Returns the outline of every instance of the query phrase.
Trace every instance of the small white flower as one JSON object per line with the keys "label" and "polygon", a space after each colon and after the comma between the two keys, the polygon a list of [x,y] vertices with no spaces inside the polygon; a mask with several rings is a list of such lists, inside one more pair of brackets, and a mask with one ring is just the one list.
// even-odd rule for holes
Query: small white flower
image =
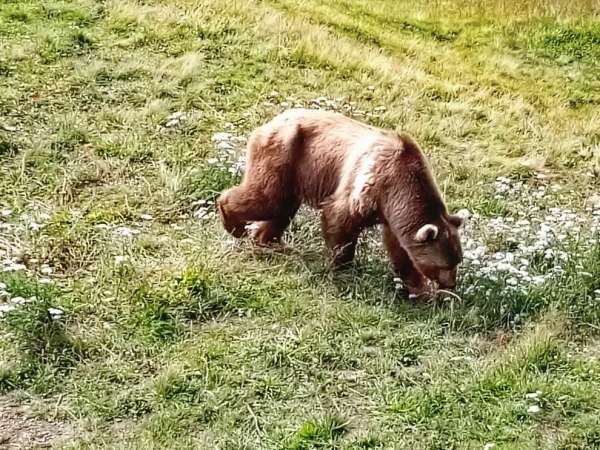
{"label": "small white flower", "polygon": [[6,272],[17,272],[26,270],[26,266],[22,264],[14,263],[10,262],[12,263],[10,263],[4,267],[3,271]]}
{"label": "small white flower", "polygon": [[465,220],[469,219],[471,217],[471,213],[468,209],[464,208],[463,208],[456,213],[456,215]]}
{"label": "small white flower", "polygon": [[197,219],[204,220],[202,219],[207,219],[211,217],[211,213],[208,207],[201,207],[194,211],[193,216]]}
{"label": "small white flower", "polygon": [[525,398],[530,399],[536,399],[542,396],[542,392],[538,390],[538,391],[526,394]]}
{"label": "small white flower", "polygon": [[211,165],[213,165],[219,162],[220,161],[216,158],[209,158],[208,160],[207,158],[207,163]]}
{"label": "small white flower", "polygon": [[149,214],[142,214],[140,217],[142,220],[149,221],[153,220],[153,216]]}
{"label": "small white flower", "polygon": [[487,443],[483,445],[483,450],[491,450],[497,447],[495,443]]}
{"label": "small white flower", "polygon": [[10,304],[0,304],[0,317],[3,315],[12,311],[15,309],[15,306]]}
{"label": "small white flower", "polygon": [[129,257],[125,255],[118,255],[113,259],[115,259],[115,263],[116,265],[120,265],[124,263],[129,261]]}
{"label": "small white flower", "polygon": [[64,315],[64,311],[60,310],[62,309],[52,308],[48,308],[48,313],[55,319],[60,317]]}
{"label": "small white flower", "polygon": [[253,231],[258,230],[259,226],[260,225],[256,222],[252,222],[250,223],[245,225],[245,230],[249,231],[249,232]]}
{"label": "small white flower", "polygon": [[516,286],[518,283],[517,279],[512,277],[511,277],[506,280],[506,283],[511,286]]}
{"label": "small white flower", "polygon": [[533,414],[537,414],[541,411],[541,407],[538,405],[530,405],[527,410],[528,413]]}
{"label": "small white flower", "polygon": [[34,231],[38,231],[44,226],[35,222],[31,222],[29,225],[29,228]]}
{"label": "small white flower", "polygon": [[165,127],[168,128],[172,127],[178,124],[187,118],[184,112],[176,112],[172,114],[167,118],[167,122],[165,123]]}
{"label": "small white flower", "polygon": [[126,227],[119,227],[115,230],[119,235],[127,237],[131,237],[140,233],[140,231]]}
{"label": "small white flower", "polygon": [[172,114],[168,117],[169,120],[173,120],[184,119],[185,117],[185,113],[179,111]]}

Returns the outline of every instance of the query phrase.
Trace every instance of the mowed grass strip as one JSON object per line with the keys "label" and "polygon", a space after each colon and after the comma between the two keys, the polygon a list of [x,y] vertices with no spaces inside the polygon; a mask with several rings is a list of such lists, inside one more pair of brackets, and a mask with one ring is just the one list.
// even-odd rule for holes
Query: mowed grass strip
{"label": "mowed grass strip", "polygon": [[[222,152],[212,138],[223,131],[241,137],[285,107],[324,97],[365,112],[361,120],[410,132],[426,149],[449,204],[489,218],[533,216],[525,199],[497,197],[493,183],[498,175],[521,181],[534,190],[557,182],[563,189],[538,201],[542,209],[559,206],[590,216],[600,169],[600,80],[598,76],[598,6],[593,2],[412,2],[337,0],[332,2],[118,1],[5,1],[0,7],[0,209],[11,211],[0,221],[0,250],[23,261],[29,270],[0,273],[10,298],[32,299],[0,319],[0,395],[24,405],[41,421],[67,425],[77,433],[52,443],[61,448],[383,449],[481,449],[589,449],[600,445],[598,311],[594,292],[600,288],[600,260],[588,229],[578,241],[565,240],[564,249],[572,257],[560,277],[516,295],[504,283],[480,279],[478,272],[464,272],[461,300],[438,306],[410,303],[397,289],[375,232],[363,239],[355,271],[342,275],[330,274],[315,215],[303,210],[286,237],[295,250],[290,254],[260,250],[227,238],[214,217],[198,220],[198,208],[208,208],[220,190],[237,182],[240,174],[214,162]],[[487,246],[507,253],[514,244],[482,229]],[[65,312],[58,321],[48,308]],[[543,270],[550,263],[534,261]]]}

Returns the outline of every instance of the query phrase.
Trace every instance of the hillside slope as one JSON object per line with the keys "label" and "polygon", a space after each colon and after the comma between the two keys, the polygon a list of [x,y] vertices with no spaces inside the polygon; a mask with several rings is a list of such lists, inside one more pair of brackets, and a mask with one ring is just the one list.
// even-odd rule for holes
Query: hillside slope
{"label": "hillside slope", "polygon": [[[11,0],[0,3],[0,446],[11,448],[48,444],[57,448],[356,449],[600,449],[600,242],[600,6],[597,1],[483,1],[303,0],[223,1]],[[237,182],[243,169],[245,139],[250,131],[284,109],[297,105],[341,111],[372,124],[410,132],[426,151],[450,207],[470,215],[464,231],[465,257],[458,294],[437,305],[410,303],[390,272],[377,229],[363,236],[353,272],[331,274],[320,237],[318,214],[303,209],[285,236],[293,251],[259,250],[225,236],[215,215],[213,202],[221,190]]]}

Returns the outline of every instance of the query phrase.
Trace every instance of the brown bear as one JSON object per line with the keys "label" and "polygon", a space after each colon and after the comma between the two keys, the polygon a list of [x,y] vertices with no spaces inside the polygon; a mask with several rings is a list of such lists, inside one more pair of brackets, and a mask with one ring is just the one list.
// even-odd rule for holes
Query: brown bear
{"label": "brown bear", "polygon": [[305,109],[292,109],[282,113],[255,131],[248,140],[246,170],[240,185],[224,191],[218,199],[219,214],[225,229],[235,237],[247,236],[250,223],[255,222],[252,237],[257,243],[263,245],[278,241],[302,202],[322,211],[322,231],[328,247],[332,252],[334,267],[343,267],[352,261],[358,237],[363,229],[378,224],[383,224],[384,242],[397,274],[403,281],[412,296],[430,293],[431,280],[443,289],[451,289],[456,285],[457,267],[462,262],[462,251],[458,231],[462,221],[460,217],[449,214],[434,180],[425,157],[419,147],[409,136],[369,126],[338,113]]}

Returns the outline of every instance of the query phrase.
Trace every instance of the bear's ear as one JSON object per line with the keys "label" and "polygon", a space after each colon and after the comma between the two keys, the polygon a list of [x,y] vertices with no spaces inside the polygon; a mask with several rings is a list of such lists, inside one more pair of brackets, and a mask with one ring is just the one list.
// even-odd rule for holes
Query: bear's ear
{"label": "bear's ear", "polygon": [[462,217],[458,215],[449,215],[448,217],[448,221],[453,225],[458,228],[461,227],[464,221]]}
{"label": "bear's ear", "polygon": [[415,234],[415,240],[418,242],[426,242],[435,240],[438,234],[438,226],[431,224],[426,224],[421,227]]}

